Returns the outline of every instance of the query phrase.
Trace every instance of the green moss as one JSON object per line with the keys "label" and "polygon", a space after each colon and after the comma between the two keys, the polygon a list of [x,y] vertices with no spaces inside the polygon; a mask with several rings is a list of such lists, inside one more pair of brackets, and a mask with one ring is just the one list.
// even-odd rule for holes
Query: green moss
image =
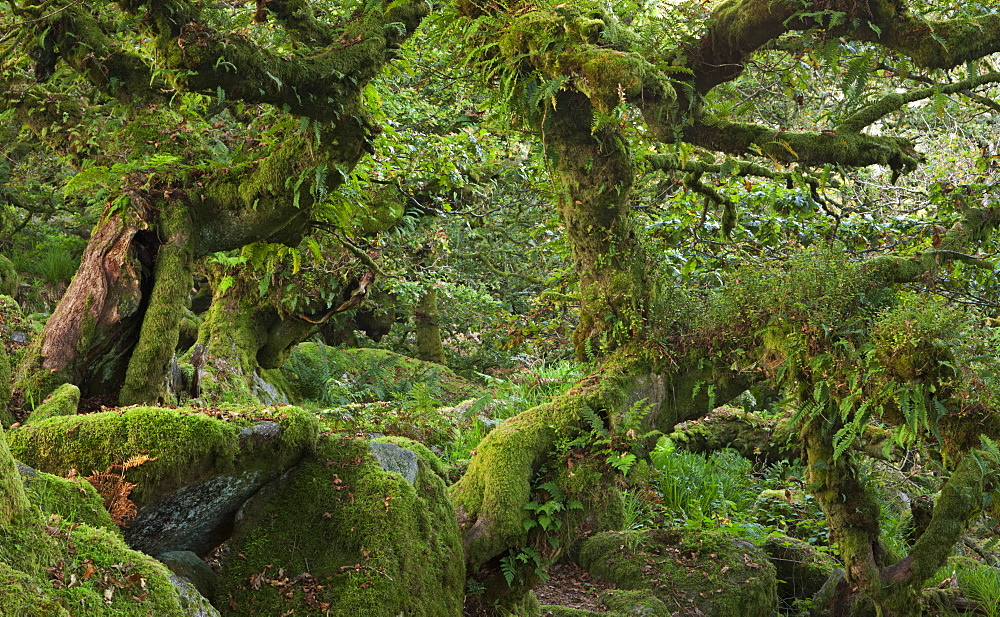
{"label": "green moss", "polygon": [[[629,352],[611,356],[602,368],[602,373],[550,402],[530,409],[504,422],[487,435],[478,446],[466,473],[452,488],[452,496],[465,537],[466,557],[472,569],[477,570],[489,561],[513,549],[525,546],[528,536],[525,526],[530,514],[524,507],[532,500],[533,482],[540,468],[561,456],[556,445],[558,439],[568,443],[590,428],[586,417],[616,416],[624,411],[627,393],[631,393],[641,381],[633,376],[644,373],[645,364]],[[567,488],[573,491],[575,499],[587,500],[597,510],[587,513],[593,530],[617,527],[622,512],[621,495],[602,491],[601,486],[609,483],[584,465],[579,479],[564,478]]]}
{"label": "green moss", "polygon": [[540,609],[542,617],[615,617],[614,614],[610,614],[606,612],[598,612],[555,605],[541,605]]}
{"label": "green moss", "polygon": [[192,287],[193,231],[187,208],[178,200],[165,205],[159,216],[159,231],[167,239],[158,249],[154,274],[154,284],[140,330],[139,339],[129,360],[124,383],[119,394],[119,404],[155,404],[161,399],[169,362],[176,349],[180,333],[180,326]]}
{"label": "green moss", "polygon": [[537,470],[547,458],[558,435],[567,434],[582,421],[584,408],[589,404],[583,395],[569,394],[528,410],[502,423],[487,435],[477,448],[466,473],[452,488],[452,495],[465,536],[466,558],[471,568],[476,569],[509,548],[526,545],[527,533],[524,525],[530,516],[524,507],[531,499],[531,482]]}
{"label": "green moss", "polygon": [[13,457],[8,447],[7,440],[0,429],[0,563],[5,563],[29,575],[40,575],[44,567],[52,561],[57,552],[55,541],[48,535],[43,532],[41,515],[38,509],[29,501]]}
{"label": "green moss", "polygon": [[704,614],[717,617],[740,615],[748,617],[771,617],[777,605],[775,570],[762,551],[751,544],[716,531],[702,530],[656,530],[648,532],[607,532],[598,534],[585,542],[580,554],[580,565],[597,578],[613,583],[623,589],[649,591],[670,605],[695,606]]}
{"label": "green moss", "polygon": [[805,542],[786,536],[770,536],[763,546],[775,567],[778,584],[777,590],[779,598],[788,605],[795,600],[807,600],[815,595],[838,566],[834,558],[828,553],[818,551],[815,547]]}
{"label": "green moss", "polygon": [[443,481],[448,482],[448,469],[439,457],[432,452],[430,448],[418,441],[404,437],[396,436],[383,436],[372,441],[393,443],[411,451],[417,454],[423,464],[427,466],[433,473],[440,477]]}
{"label": "green moss", "polygon": [[[169,572],[166,567],[147,555],[130,549],[120,537],[105,530],[83,524],[66,530],[64,540],[73,557],[55,564],[68,582],[74,574],[78,584],[57,590],[56,594],[77,613],[97,617],[144,617],[150,615],[161,617],[184,617],[177,591],[169,581]],[[88,563],[98,572],[96,576],[86,577]],[[108,599],[107,588],[113,589],[113,595]]]}
{"label": "green moss", "polygon": [[0,343],[0,426],[4,427],[8,427],[14,422],[14,418],[9,412],[7,408],[10,401],[12,390],[12,379],[11,368],[6,348]]}
{"label": "green moss", "polygon": [[[232,421],[226,421],[191,410],[138,407],[77,416],[56,417],[23,426],[10,434],[11,448],[17,458],[33,467],[60,475],[73,468],[86,475],[141,453],[156,458],[128,471],[128,480],[138,484],[132,499],[138,504],[155,494],[161,494],[232,469],[239,454],[242,468],[250,469],[256,464],[273,465],[280,461],[288,463],[313,446],[318,432],[318,423],[312,415],[297,408],[287,407],[260,411],[237,408],[218,412]],[[259,462],[255,463],[254,440],[240,446],[239,428],[260,420],[276,421],[284,428],[279,444],[263,446],[270,450],[261,454]]]}
{"label": "green moss", "polygon": [[571,500],[579,501],[582,507],[565,510],[560,516],[561,525],[556,533],[559,537],[559,545],[571,559],[575,556],[583,539],[597,532],[623,529],[625,517],[623,496],[615,481],[614,473],[600,456],[589,459],[574,460],[571,465],[563,464],[555,465],[556,469],[548,473],[547,477],[564,491],[567,502]]}
{"label": "green moss", "polygon": [[433,617],[461,614],[465,576],[459,532],[444,483],[420,455],[414,486],[398,474],[385,472],[376,461],[366,441],[325,439],[320,442],[315,458],[297,467],[264,496],[249,502],[236,529],[222,576],[229,601],[223,608],[224,616],[279,615],[291,610],[343,617],[371,617],[400,614]]}
{"label": "green moss", "polygon": [[27,497],[31,503],[38,507],[44,516],[55,515],[69,523],[84,523],[93,527],[103,529],[120,537],[120,531],[105,508],[101,497],[90,483],[81,479],[68,479],[27,468],[21,470]]}
{"label": "green moss", "polygon": [[78,387],[67,382],[58,387],[38,406],[30,414],[26,422],[36,422],[51,417],[76,415],[81,393]]}
{"label": "green moss", "polygon": [[649,590],[608,590],[601,595],[602,604],[614,614],[629,615],[642,615],[646,617],[669,617],[673,615],[666,605]]}
{"label": "green moss", "polygon": [[28,345],[29,340],[35,333],[41,329],[42,323],[26,318],[18,302],[9,296],[0,295],[0,338],[10,357],[12,364],[17,364],[22,357],[24,348]]}
{"label": "green moss", "polygon": [[295,391],[292,384],[286,375],[279,369],[261,369],[261,375],[267,383],[275,387],[280,395],[284,396],[287,401],[295,401]]}
{"label": "green moss", "polygon": [[[207,360],[200,370],[200,394],[203,399],[231,403],[251,404],[258,401],[251,388],[251,377],[257,366],[256,353],[260,345],[260,327],[256,320],[252,304],[246,294],[234,289],[229,295],[217,291],[200,327],[198,342],[205,350]],[[223,288],[215,281],[212,288],[218,290]]]}
{"label": "green moss", "polygon": [[9,259],[0,254],[0,295],[13,297],[17,294],[19,282],[19,277],[15,267]]}
{"label": "green moss", "polygon": [[[177,592],[168,579],[166,568],[150,557],[128,547],[107,515],[92,510],[103,509],[94,488],[42,474],[30,473],[24,485],[2,434],[0,434],[0,615],[15,617],[64,617],[83,614],[101,617],[183,617]],[[84,521],[91,521],[105,528],[92,527]]]}
{"label": "green moss", "polygon": [[378,191],[369,202],[360,204],[364,209],[359,215],[359,232],[372,235],[389,230],[401,220],[405,211],[406,195],[395,186],[389,186]]}
{"label": "green moss", "polygon": [[0,560],[0,615],[12,617],[70,617],[70,614],[59,600],[51,596],[52,590],[47,584],[41,583],[39,579],[13,568]]}
{"label": "green moss", "polygon": [[326,379],[346,374],[361,388],[389,390],[382,381],[390,380],[394,383],[424,383],[431,387],[436,397],[443,405],[455,405],[476,392],[477,387],[445,367],[394,353],[388,350],[368,348],[342,349],[311,342],[296,345],[289,363],[283,369],[292,383],[305,399],[322,400]]}

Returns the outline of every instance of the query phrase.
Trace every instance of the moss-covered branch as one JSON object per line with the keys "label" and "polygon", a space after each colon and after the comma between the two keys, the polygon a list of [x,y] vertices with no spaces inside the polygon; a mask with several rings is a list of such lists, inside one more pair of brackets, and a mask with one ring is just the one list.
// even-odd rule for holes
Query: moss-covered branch
{"label": "moss-covered branch", "polygon": [[1000,14],[970,15],[948,20],[926,20],[911,13],[903,2],[891,0],[879,0],[870,3],[877,11],[877,18],[873,23],[877,30],[866,24],[853,31],[857,39],[868,41],[910,58],[919,68],[948,70],[1000,51]]}
{"label": "moss-covered branch", "polygon": [[36,136],[47,147],[65,158],[71,166],[78,168],[87,160],[100,154],[97,149],[79,136],[89,134],[91,128],[85,121],[90,109],[76,98],[49,92],[44,85],[4,82],[0,81],[0,87],[5,87],[5,96],[0,97],[0,111],[13,110],[16,119]]}
{"label": "moss-covered branch", "polygon": [[[273,105],[298,115],[326,121],[341,115],[344,97],[358,92],[380,69],[389,57],[389,53],[411,35],[429,9],[427,3],[421,0],[402,3],[381,3],[347,24],[336,41],[326,47],[308,49],[309,55],[289,58],[238,35],[220,32],[206,25],[196,5],[185,0],[173,0],[161,2],[136,2],[122,0],[118,3],[126,10],[142,14],[142,24],[158,51],[157,61],[162,67],[177,70],[171,76],[174,88],[216,96],[221,90],[227,98]],[[333,35],[311,32],[323,41]],[[311,22],[306,17],[299,25],[304,27]]]}
{"label": "moss-covered branch", "polygon": [[278,22],[289,34],[292,39],[301,44],[313,47],[325,47],[333,43],[337,36],[334,30],[327,24],[317,19],[311,5],[308,0],[272,0],[262,3],[266,10],[276,18]]}
{"label": "moss-covered branch", "polygon": [[716,8],[708,31],[689,54],[697,91],[704,93],[721,83],[732,80],[740,74],[749,56],[786,32],[816,28],[825,28],[834,36],[870,42],[910,58],[921,68],[950,69],[1000,51],[1000,15],[989,14],[938,21],[926,20],[911,13],[902,0],[871,0],[867,2],[819,2],[805,3],[782,0],[763,2],[752,0],[727,0]]}
{"label": "moss-covered branch", "polygon": [[939,94],[948,94],[963,93],[975,88],[985,85],[1000,82],[1000,72],[993,72],[948,84],[886,95],[843,120],[837,127],[837,132],[857,132],[889,114],[899,110],[909,103],[929,98]]}
{"label": "moss-covered branch", "polygon": [[50,21],[40,22],[37,26],[41,34],[39,43],[33,55],[37,58],[35,73],[38,78],[47,78],[55,70],[55,59],[57,55],[104,93],[121,101],[136,104],[147,104],[157,102],[166,102],[167,98],[163,89],[166,84],[156,79],[150,67],[138,55],[125,51],[105,34],[105,30],[100,23],[79,7],[70,5]]}
{"label": "moss-covered branch", "polygon": [[873,136],[856,133],[825,132],[821,133],[781,131],[758,125],[721,122],[709,124],[701,123],[690,126],[683,131],[685,140],[708,149],[737,155],[756,154],[767,156],[776,162],[784,164],[798,163],[807,166],[833,164],[854,167],[882,165],[900,172],[913,171],[922,160],[910,140],[897,137]]}
{"label": "moss-covered branch", "polygon": [[959,261],[977,267],[993,269],[993,262],[967,254],[967,251],[973,251],[978,245],[1000,227],[1000,207],[968,209],[961,221],[957,222],[942,238],[940,247],[928,249],[912,256],[883,255],[867,261],[864,267],[871,270],[872,276],[886,284],[916,282],[933,274],[940,264],[950,261]]}

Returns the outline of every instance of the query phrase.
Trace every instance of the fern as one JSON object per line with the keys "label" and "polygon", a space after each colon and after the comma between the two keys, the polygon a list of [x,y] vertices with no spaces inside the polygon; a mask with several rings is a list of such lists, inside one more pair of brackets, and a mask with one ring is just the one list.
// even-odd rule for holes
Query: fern
{"label": "fern", "polygon": [[590,426],[593,433],[602,438],[607,438],[609,433],[602,418],[592,409],[588,405],[582,408],[582,414]]}
{"label": "fern", "polygon": [[845,96],[845,106],[853,103],[860,99],[867,92],[868,79],[873,69],[874,57],[871,51],[866,52],[847,61],[847,70],[841,85],[841,89]]}

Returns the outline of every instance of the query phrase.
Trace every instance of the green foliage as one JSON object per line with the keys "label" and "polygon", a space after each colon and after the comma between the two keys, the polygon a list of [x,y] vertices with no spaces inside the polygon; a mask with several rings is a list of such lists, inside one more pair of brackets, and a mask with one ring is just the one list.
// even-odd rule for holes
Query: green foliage
{"label": "green foliage", "polygon": [[60,248],[46,253],[33,268],[34,273],[43,281],[50,284],[68,283],[76,271],[79,264],[79,258],[74,256],[70,251],[64,248]]}
{"label": "green foliage", "polygon": [[751,462],[730,450],[721,450],[707,457],[678,450],[668,438],[662,437],[650,455],[653,468],[658,472],[657,485],[662,501],[662,508],[679,520],[737,517],[750,511],[760,488],[753,476],[753,466]]}
{"label": "green foliage", "polygon": [[316,403],[330,406],[410,399],[416,403],[438,400],[455,401],[469,392],[469,385],[447,369],[431,363],[421,362],[384,351],[367,349],[345,350],[329,346],[319,341],[299,345],[292,352],[284,368],[303,397]]}
{"label": "green foliage", "polygon": [[1000,617],[1000,568],[985,566],[967,569],[959,575],[959,582],[964,595],[975,602],[978,610],[982,611],[987,617]]}

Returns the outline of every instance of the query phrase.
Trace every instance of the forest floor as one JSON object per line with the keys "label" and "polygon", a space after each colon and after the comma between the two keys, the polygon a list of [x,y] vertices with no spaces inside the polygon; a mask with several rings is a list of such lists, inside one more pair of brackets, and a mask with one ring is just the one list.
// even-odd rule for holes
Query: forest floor
{"label": "forest floor", "polygon": [[605,608],[598,603],[598,596],[603,590],[617,588],[613,585],[596,580],[574,563],[554,565],[549,571],[549,578],[533,589],[541,605],[555,605],[597,612],[604,612]]}

